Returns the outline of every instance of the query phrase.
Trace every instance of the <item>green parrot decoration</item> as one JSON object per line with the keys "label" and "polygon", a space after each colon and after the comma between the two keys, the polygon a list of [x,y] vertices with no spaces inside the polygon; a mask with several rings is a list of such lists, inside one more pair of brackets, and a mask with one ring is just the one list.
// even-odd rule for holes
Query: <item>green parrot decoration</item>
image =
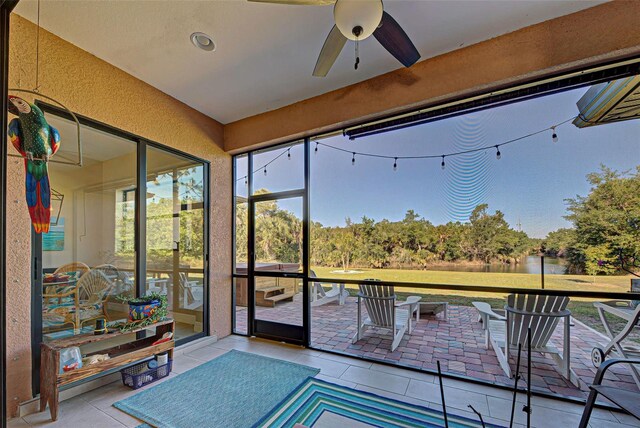
{"label": "green parrot decoration", "polygon": [[48,124],[41,109],[35,105],[31,104],[19,97],[9,96],[9,106],[8,111],[18,117],[11,120],[9,124],[8,133],[11,142],[24,159],[25,167],[26,191],[26,199],[33,227],[36,233],[48,233],[50,225],[51,199],[51,192],[48,174],[48,161],[58,150],[60,146],[60,136],[57,130]]}

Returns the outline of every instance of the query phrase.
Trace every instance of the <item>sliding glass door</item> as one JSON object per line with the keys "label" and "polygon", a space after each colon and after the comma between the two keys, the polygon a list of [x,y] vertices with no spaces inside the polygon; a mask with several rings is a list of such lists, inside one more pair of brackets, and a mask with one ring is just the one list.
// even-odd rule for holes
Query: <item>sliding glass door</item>
{"label": "sliding glass door", "polygon": [[[41,318],[42,340],[47,341],[93,331],[97,319],[104,319],[112,323],[127,319],[127,305],[122,302],[136,295],[136,265],[135,248],[136,232],[137,150],[137,142],[88,126],[82,126],[83,162],[81,166],[52,162],[48,165],[52,194],[52,208],[50,232],[42,235],[34,234],[34,268],[41,271],[34,278],[42,307]],[[76,135],[75,122],[47,112],[47,121],[66,137]],[[63,144],[53,160],[77,160],[75,144]]]}
{"label": "sliding glass door", "polygon": [[[77,146],[71,143],[76,135],[76,125],[66,113],[48,105],[40,104],[47,119],[66,139],[49,164],[49,173],[52,192],[51,207],[51,224],[49,233],[32,235],[33,268],[32,339],[34,389],[38,387],[39,355],[40,343],[94,331],[97,320],[105,320],[108,327],[128,321],[128,299],[156,292],[167,296],[169,314],[176,322],[175,339],[180,343],[206,335],[208,298],[208,163],[87,119],[81,119],[82,162],[78,162]],[[124,340],[135,340],[135,334]]]}

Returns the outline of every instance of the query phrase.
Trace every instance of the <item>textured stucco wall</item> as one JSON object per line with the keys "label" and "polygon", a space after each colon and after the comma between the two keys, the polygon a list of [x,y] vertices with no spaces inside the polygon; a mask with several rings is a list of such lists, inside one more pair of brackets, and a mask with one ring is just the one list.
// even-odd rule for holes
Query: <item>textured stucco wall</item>
{"label": "textured stucco wall", "polygon": [[420,106],[437,104],[445,101],[540,77],[626,56],[640,53],[640,1],[614,1],[518,30],[508,34],[422,61],[407,69],[401,69],[275,110],[257,115],[225,125],[225,151],[238,152],[251,148],[319,133],[385,115],[409,110]]}
{"label": "textured stucco wall", "polygon": [[[211,332],[221,337],[230,333],[231,281],[231,157],[223,151],[223,129],[221,124],[90,54],[41,29],[40,34],[40,92],[60,101],[75,112],[168,146],[187,152],[211,162],[210,248]],[[14,414],[18,403],[31,398],[30,305],[30,222],[24,198],[24,176],[22,160],[9,158],[8,170],[7,221],[7,341],[8,363],[7,398],[10,414]],[[32,89],[34,85],[36,26],[14,14],[11,18],[9,87]]]}

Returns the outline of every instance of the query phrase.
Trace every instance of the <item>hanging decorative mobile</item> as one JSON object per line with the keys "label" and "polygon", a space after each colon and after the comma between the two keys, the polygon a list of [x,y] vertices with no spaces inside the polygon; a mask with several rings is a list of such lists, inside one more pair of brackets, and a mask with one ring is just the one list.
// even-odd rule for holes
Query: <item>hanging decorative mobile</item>
{"label": "hanging decorative mobile", "polygon": [[11,142],[21,156],[25,158],[26,193],[26,199],[33,227],[36,233],[48,233],[50,224],[51,204],[51,192],[48,174],[48,164],[50,157],[56,153],[60,146],[60,136],[57,130],[48,124],[42,111],[35,105],[15,96],[9,96],[9,112],[17,116],[9,124],[8,134]]}
{"label": "hanging decorative mobile", "polygon": [[58,104],[73,118],[76,123],[78,143],[78,162],[61,160],[52,162],[51,157],[60,149],[60,136],[57,130],[47,123],[44,113],[35,103],[31,103],[17,96],[10,95],[8,111],[17,117],[10,121],[8,131],[9,139],[20,155],[8,155],[14,157],[23,157],[25,165],[25,173],[26,199],[33,227],[36,233],[48,233],[51,221],[52,199],[58,203],[58,210],[55,222],[56,226],[60,216],[64,196],[50,187],[48,172],[48,163],[51,162],[82,166],[82,151],[80,135],[80,124],[75,114],[60,102],[40,92],[39,78],[40,0],[38,2],[36,36],[36,58],[35,85],[32,90],[17,88],[9,88],[9,92],[18,92],[31,94],[36,98],[43,98]]}

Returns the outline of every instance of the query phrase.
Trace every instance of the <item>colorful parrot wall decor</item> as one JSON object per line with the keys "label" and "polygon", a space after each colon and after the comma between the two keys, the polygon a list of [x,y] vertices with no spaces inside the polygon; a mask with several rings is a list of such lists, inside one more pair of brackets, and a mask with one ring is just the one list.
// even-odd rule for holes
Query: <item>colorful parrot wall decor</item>
{"label": "colorful parrot wall decor", "polygon": [[41,109],[35,105],[15,96],[9,96],[9,106],[8,111],[18,117],[11,120],[8,130],[8,135],[12,144],[24,159],[25,168],[26,200],[33,227],[36,233],[48,233],[50,224],[51,208],[51,192],[48,174],[48,161],[58,150],[60,146],[60,136],[57,130],[48,124]]}

